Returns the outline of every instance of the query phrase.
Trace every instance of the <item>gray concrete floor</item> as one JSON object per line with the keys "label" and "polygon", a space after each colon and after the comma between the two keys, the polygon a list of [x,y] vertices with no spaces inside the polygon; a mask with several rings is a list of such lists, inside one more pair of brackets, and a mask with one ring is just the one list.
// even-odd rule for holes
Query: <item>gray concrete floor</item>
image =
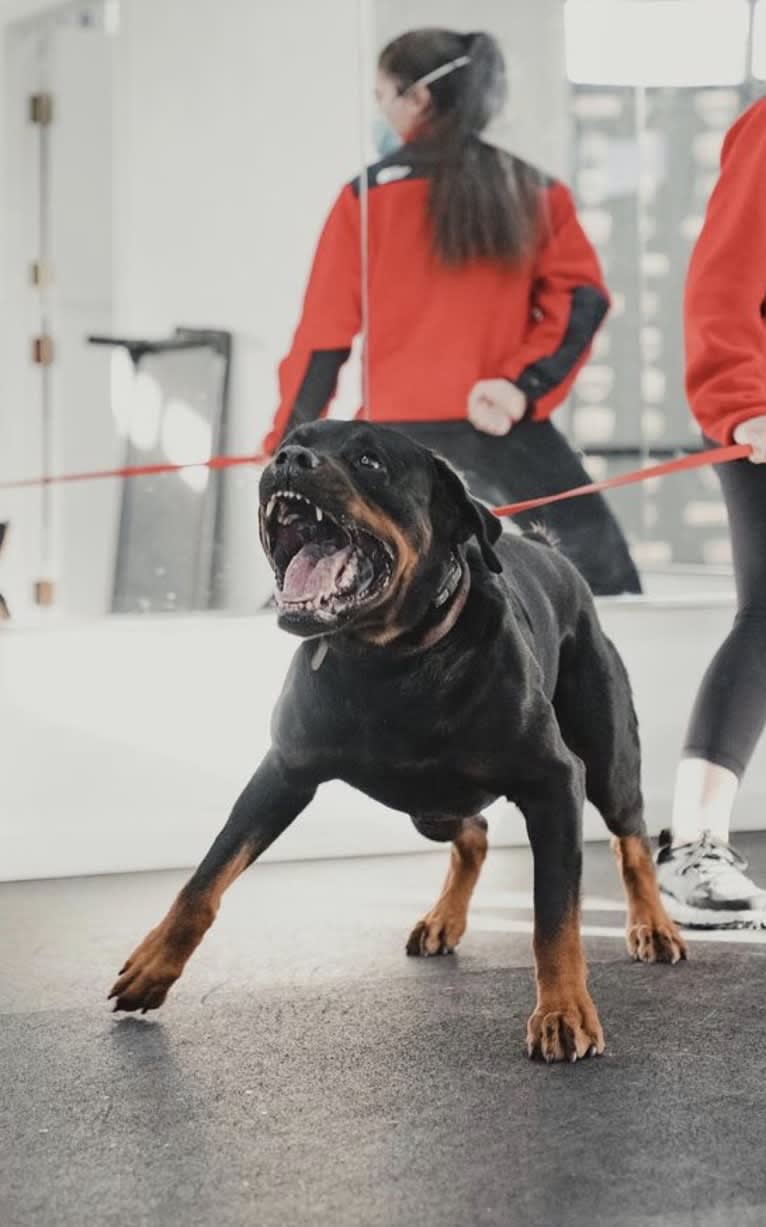
{"label": "gray concrete floor", "polygon": [[[525,849],[491,853],[459,954],[449,959],[407,960],[402,949],[409,927],[439,891],[445,851],[418,856],[256,866],[229,891],[218,920],[161,1012],[142,1019],[110,1015],[105,997],[117,968],[144,931],[160,918],[185,875],[171,872],[11,884],[0,887],[0,1224],[4,1227],[135,1227],[191,1227],[341,1225],[352,1227],[507,1225],[522,1227],[748,1227],[766,1222],[764,985],[766,946],[758,933],[693,941],[689,962],[676,968],[633,966],[624,955],[620,888],[607,846],[586,848],[585,929],[593,992],[608,1039],[604,1058],[572,1067],[533,1065],[523,1054],[524,1023],[532,1005],[530,859]],[[766,881],[766,835],[740,839],[757,877]]]}

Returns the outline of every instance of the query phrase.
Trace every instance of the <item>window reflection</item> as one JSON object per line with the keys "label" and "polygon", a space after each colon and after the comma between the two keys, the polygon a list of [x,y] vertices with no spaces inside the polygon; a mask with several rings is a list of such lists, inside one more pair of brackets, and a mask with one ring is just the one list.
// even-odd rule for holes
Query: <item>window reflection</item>
{"label": "window reflection", "polygon": [[565,0],[566,67],[568,79],[574,83],[649,87],[660,86],[688,87],[738,85],[746,76],[750,10],[749,0]]}
{"label": "window reflection", "polygon": [[[600,348],[575,388],[572,412],[573,433],[580,446],[604,454],[608,473],[623,471],[698,444],[699,434],[686,403],[683,364],[682,295],[689,255],[702,225],[707,201],[717,178],[721,144],[727,128],[752,99],[748,60],[752,6],[745,0],[567,0],[565,7],[566,69],[570,84],[574,130],[572,174],[589,234],[600,253],[614,298],[626,309],[611,311]],[[728,564],[730,553],[723,506],[715,476],[703,470],[639,486],[634,499],[620,497],[620,518],[639,564]],[[766,71],[764,3],[758,0],[752,42],[752,73]]]}

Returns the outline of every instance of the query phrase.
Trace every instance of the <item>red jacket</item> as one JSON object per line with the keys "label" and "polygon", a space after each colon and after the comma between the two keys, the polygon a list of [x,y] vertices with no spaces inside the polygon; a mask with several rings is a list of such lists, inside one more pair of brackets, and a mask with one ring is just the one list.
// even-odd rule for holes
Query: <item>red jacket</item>
{"label": "red jacket", "polygon": [[[578,221],[570,192],[559,182],[547,181],[542,191],[547,238],[519,269],[487,261],[474,261],[458,268],[444,266],[432,253],[432,227],[427,215],[428,180],[419,168],[416,151],[407,146],[368,169],[368,263],[367,402],[364,415],[375,421],[453,420],[466,418],[468,393],[478,379],[508,377],[527,394],[534,418],[546,419],[567,394],[590,349],[592,339],[610,303],[597,258]],[[288,429],[325,414],[334,394],[339,371],[362,324],[360,233],[360,188],[358,180],[343,188],[324,226],[315,255],[300,319],[290,351],[279,367],[280,405],[263,449],[273,452]]]}
{"label": "red jacket", "polygon": [[749,107],[728,132],[722,148],[720,177],[708,203],[705,221],[690,260],[685,291],[686,386],[690,407],[706,435],[723,444],[731,443],[735,426],[746,419],[766,414],[766,330],[764,322],[766,291],[766,98]]}

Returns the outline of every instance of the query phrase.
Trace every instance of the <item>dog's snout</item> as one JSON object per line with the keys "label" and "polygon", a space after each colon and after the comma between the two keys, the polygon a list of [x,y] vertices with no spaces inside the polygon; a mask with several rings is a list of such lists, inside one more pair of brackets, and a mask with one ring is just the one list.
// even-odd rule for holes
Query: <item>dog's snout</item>
{"label": "dog's snout", "polygon": [[320,458],[315,452],[308,448],[297,444],[290,444],[281,448],[275,459],[275,465],[285,473],[292,471],[316,469],[320,463]]}

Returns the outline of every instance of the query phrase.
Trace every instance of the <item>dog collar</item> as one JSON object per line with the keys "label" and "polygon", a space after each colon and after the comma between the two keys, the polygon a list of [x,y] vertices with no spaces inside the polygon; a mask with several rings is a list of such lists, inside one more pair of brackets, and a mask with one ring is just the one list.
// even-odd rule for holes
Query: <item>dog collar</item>
{"label": "dog collar", "polygon": [[[416,644],[408,645],[404,651],[404,655],[411,655],[432,647],[448,634],[456,622],[465,605],[470,588],[470,570],[460,558],[453,554],[450,561],[450,568],[443,586],[439,590],[432,603],[434,609],[439,609],[452,600],[442,620],[428,630],[422,639]],[[327,655],[329,645],[327,637],[321,636],[311,659],[311,669],[316,672],[320,669]]]}
{"label": "dog collar", "polygon": [[[428,631],[420,642],[410,650],[416,653],[432,647],[445,637],[454,626],[464,607],[469,593],[471,580],[469,568],[461,561],[456,560],[456,574],[454,580],[451,576],[445,588],[438,594],[434,604],[440,607],[452,596],[454,597],[443,619]],[[448,594],[441,598],[444,591]]]}
{"label": "dog collar", "polygon": [[437,609],[442,607],[453,595],[459,585],[463,572],[463,568],[459,559],[452,553],[450,560],[450,567],[445,581],[442,587],[437,594],[433,602],[434,605]]}
{"label": "dog collar", "polygon": [[311,664],[312,671],[317,671],[321,666],[327,654],[328,648],[328,641],[326,637],[322,636],[319,640],[318,645],[312,657]]}

